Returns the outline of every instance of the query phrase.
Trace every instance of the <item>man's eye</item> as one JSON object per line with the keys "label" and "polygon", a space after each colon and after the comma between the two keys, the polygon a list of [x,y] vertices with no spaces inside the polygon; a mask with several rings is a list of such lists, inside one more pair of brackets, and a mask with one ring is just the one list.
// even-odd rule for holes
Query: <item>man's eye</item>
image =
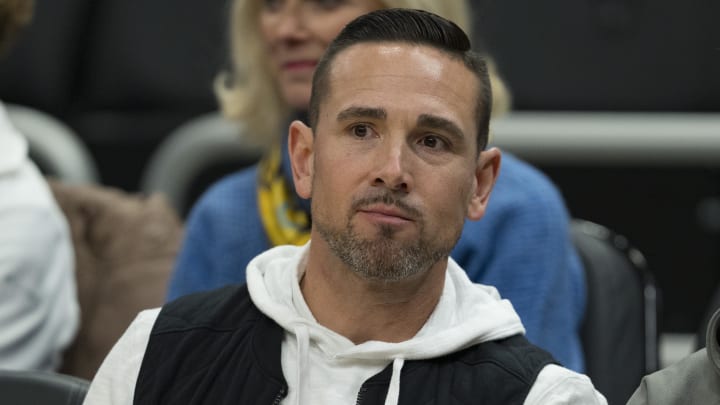
{"label": "man's eye", "polygon": [[368,126],[363,124],[359,124],[352,127],[352,133],[355,137],[362,138],[366,137],[370,134],[370,130]]}
{"label": "man's eye", "polygon": [[437,136],[429,135],[424,137],[421,140],[422,145],[429,148],[434,149],[443,148],[447,146],[445,142]]}

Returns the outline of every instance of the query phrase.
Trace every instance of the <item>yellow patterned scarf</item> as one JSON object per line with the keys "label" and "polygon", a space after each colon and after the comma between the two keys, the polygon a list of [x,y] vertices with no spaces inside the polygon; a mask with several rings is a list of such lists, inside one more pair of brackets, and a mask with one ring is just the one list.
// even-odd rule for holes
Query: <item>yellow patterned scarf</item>
{"label": "yellow patterned scarf", "polygon": [[263,225],[270,241],[273,246],[288,244],[297,245],[304,245],[310,238],[310,219],[308,214],[298,206],[297,200],[294,196],[294,191],[283,175],[282,166],[282,148],[278,144],[269,150],[259,163],[258,174],[258,204]]}

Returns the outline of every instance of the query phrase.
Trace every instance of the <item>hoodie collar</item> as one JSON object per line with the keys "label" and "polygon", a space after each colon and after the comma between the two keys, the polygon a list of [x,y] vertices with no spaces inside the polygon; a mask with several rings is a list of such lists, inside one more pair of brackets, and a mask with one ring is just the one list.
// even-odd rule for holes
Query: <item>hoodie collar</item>
{"label": "hoodie collar", "polygon": [[314,345],[335,358],[387,360],[393,364],[386,404],[396,404],[399,398],[400,376],[405,360],[430,359],[456,352],[478,343],[504,338],[525,332],[523,326],[509,301],[501,299],[495,288],[472,283],[464,272],[453,260],[449,258],[444,289],[438,304],[426,323],[416,336],[407,341],[395,343],[371,341],[356,345],[346,338],[317,323],[303,299],[299,286],[299,280],[310,242],[303,247],[281,246],[271,249],[252,260],[247,268],[247,282],[251,298],[259,310],[277,323],[297,340],[298,350],[297,367],[298,403],[302,403],[303,381],[303,369],[308,364],[307,359],[310,344]]}

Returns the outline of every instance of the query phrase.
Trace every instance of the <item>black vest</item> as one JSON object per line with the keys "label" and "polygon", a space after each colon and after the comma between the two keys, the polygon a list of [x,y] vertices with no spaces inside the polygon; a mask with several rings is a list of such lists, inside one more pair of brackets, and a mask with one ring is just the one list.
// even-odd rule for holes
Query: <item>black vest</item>
{"label": "black vest", "polygon": [[[134,399],[134,404],[278,404],[287,392],[287,385],[282,373],[280,355],[284,332],[282,328],[258,310],[250,299],[247,286],[226,287],[215,291],[190,295],[164,305],[153,328],[137,381]],[[466,404],[503,405],[522,404],[541,369],[554,361],[548,353],[532,345],[521,334],[505,339],[482,343],[458,352],[435,359],[406,361],[401,374],[399,404]],[[392,371],[391,365],[365,382],[358,395],[358,404],[384,404]]]}

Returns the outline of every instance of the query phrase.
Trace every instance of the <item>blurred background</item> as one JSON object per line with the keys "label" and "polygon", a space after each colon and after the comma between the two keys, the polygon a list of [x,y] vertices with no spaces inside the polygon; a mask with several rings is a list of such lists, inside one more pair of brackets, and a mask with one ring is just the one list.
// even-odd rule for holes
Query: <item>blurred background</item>
{"label": "blurred background", "polygon": [[514,96],[514,109],[519,113],[540,113],[523,116],[520,125],[496,126],[496,142],[526,158],[547,173],[562,191],[572,215],[601,223],[628,237],[645,255],[662,292],[661,332],[694,333],[720,278],[720,79],[720,2],[708,0],[671,1],[667,0],[556,0],[539,2],[528,0],[476,0],[476,42],[487,48],[494,57]]}
{"label": "blurred background", "polygon": [[[662,294],[659,330],[666,335],[693,339],[711,297],[720,282],[720,23],[720,3],[716,0],[546,0],[474,0],[475,47],[492,54],[513,95],[514,112],[493,124],[494,142],[538,166],[560,187],[572,216],[603,224],[624,235],[644,253]],[[229,5],[223,0],[36,0],[35,18],[0,64],[0,100],[37,109],[59,120],[77,135],[97,166],[100,183],[133,192],[150,191],[142,188],[159,147],[173,132],[192,119],[218,110],[211,86],[214,76],[227,62],[226,23]],[[249,162],[223,161],[192,178],[190,196],[177,209],[184,215],[194,199],[216,178]]]}

